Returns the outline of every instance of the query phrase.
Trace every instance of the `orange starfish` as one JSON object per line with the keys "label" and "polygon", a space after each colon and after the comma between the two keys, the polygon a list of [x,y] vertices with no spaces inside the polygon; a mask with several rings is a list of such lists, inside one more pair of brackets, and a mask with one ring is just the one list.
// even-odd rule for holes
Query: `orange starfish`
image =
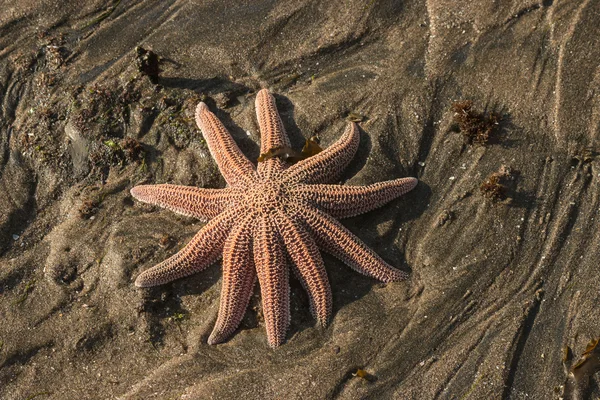
{"label": "orange starfish", "polygon": [[[311,311],[320,325],[325,326],[331,315],[331,290],[319,249],[330,253],[358,272],[385,282],[407,279],[407,274],[390,266],[334,218],[350,217],[372,210],[413,189],[417,183],[416,178],[403,178],[362,187],[328,184],[338,179],[358,148],[359,134],[357,125],[351,122],[340,139],[330,147],[291,166],[276,156],[259,163],[257,167],[244,156],[226,129],[202,101],[196,108],[196,122],[203,133],[209,149],[228,185],[225,189],[209,189],[165,184],[136,186],[131,191],[132,196],[143,202],[154,204],[182,214],[209,221],[181,251],[138,276],[134,284],[139,287],[148,287],[162,284],[202,271],[223,256],[223,274],[220,307],[216,324],[208,340],[208,344],[217,344],[228,338],[239,325],[251,297],[257,275],[260,286],[267,334],[269,345],[276,348],[283,342],[290,322],[289,269],[290,265],[309,295]],[[272,95],[265,88],[257,94],[256,109],[261,135],[261,153],[266,153],[271,149],[290,146]]]}

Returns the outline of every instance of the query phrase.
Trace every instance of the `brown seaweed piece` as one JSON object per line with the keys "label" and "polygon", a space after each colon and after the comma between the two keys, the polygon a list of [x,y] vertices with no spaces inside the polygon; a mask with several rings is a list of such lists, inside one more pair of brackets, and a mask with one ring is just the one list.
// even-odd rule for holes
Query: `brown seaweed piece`
{"label": "brown seaweed piece", "polygon": [[580,358],[572,367],[568,373],[566,382],[564,388],[563,399],[585,399],[589,398],[590,382],[590,378],[596,373],[600,371],[600,346],[597,345],[600,343],[600,337],[591,340]]}
{"label": "brown seaweed piece", "polygon": [[258,162],[262,162],[275,157],[279,157],[283,160],[293,164],[317,154],[322,151],[322,150],[318,136],[313,136],[306,140],[306,141],[300,153],[290,147],[285,146],[281,147],[271,148],[265,153],[260,154],[258,158]]}
{"label": "brown seaweed piece", "polygon": [[358,368],[352,375],[353,377],[357,377],[369,382],[373,382],[377,381],[377,377],[376,376],[369,373],[366,370]]}
{"label": "brown seaweed piece", "polygon": [[359,113],[355,112],[349,112],[346,118],[349,121],[358,123],[363,121],[365,120],[365,116]]}
{"label": "brown seaweed piece", "polygon": [[508,198],[509,186],[510,182],[514,180],[517,172],[508,166],[502,165],[498,171],[491,174],[480,186],[480,191],[484,197],[494,200],[504,200]]}

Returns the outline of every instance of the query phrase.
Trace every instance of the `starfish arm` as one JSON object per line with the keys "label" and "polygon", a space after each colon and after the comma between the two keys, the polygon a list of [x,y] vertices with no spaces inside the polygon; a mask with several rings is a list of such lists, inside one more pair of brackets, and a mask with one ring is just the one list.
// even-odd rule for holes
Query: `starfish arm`
{"label": "starfish arm", "polygon": [[140,274],[135,281],[136,287],[148,287],[160,285],[202,271],[220,258],[222,253],[224,243],[234,221],[236,216],[244,212],[239,209],[229,209],[207,223],[192,239],[184,248],[166,260]]}
{"label": "starfish arm", "polygon": [[225,127],[215,115],[210,111],[205,103],[200,102],[196,109],[196,123],[201,130],[207,143],[209,149],[227,183],[232,186],[249,183],[255,180],[256,171],[254,165],[244,156],[235,142]]}
{"label": "starfish arm", "polygon": [[[263,89],[257,93],[256,102],[256,110],[257,118],[261,135],[261,153],[264,154],[273,149],[285,147],[290,147],[290,143],[277,109],[274,98],[267,89]],[[271,177],[276,173],[287,168],[287,163],[278,157],[273,157],[258,163],[258,173],[264,177]]]}
{"label": "starfish arm", "polygon": [[139,201],[159,206],[180,214],[197,218],[204,221],[207,221],[219,215],[228,206],[233,202],[242,198],[242,193],[233,188],[217,189],[212,189],[173,185],[169,184],[160,184],[156,185],[138,185],[131,189],[131,195]]}
{"label": "starfish arm", "polygon": [[373,210],[406,193],[413,189],[419,180],[411,177],[376,183],[368,186],[326,185],[328,184],[312,185],[298,185],[292,194],[307,201],[315,207],[336,218],[345,218],[352,217]]}
{"label": "starfish arm", "polygon": [[252,225],[256,216],[250,213],[242,222],[235,225],[226,240],[223,251],[223,272],[219,311],[216,323],[208,341],[211,345],[221,343],[231,335],[239,325],[244,315],[251,297],[256,279],[256,274],[252,254]]}
{"label": "starfish arm", "polygon": [[360,137],[358,126],[352,121],[347,127],[341,138],[332,145],[321,152],[313,156],[303,160],[289,167],[285,172],[285,177],[288,182],[295,183],[304,183],[308,184],[332,182],[339,178],[348,164],[354,156],[358,148]]}
{"label": "starfish arm", "polygon": [[255,233],[253,247],[254,259],[261,291],[263,310],[268,340],[270,347],[277,347],[284,342],[290,319],[290,300],[289,273],[286,263],[286,256],[281,242],[281,238],[273,222],[265,216],[261,216],[258,220],[257,229]]}
{"label": "starfish arm", "polygon": [[408,274],[393,267],[388,264],[357,237],[340,223],[332,217],[313,208],[306,207],[301,214],[310,233],[312,233],[318,246],[323,250],[331,254],[359,273],[372,277],[384,282],[400,281],[407,278]]}
{"label": "starfish arm", "polygon": [[281,213],[278,219],[279,230],[282,237],[288,253],[293,263],[296,275],[309,295],[310,305],[311,312],[322,327],[326,326],[331,316],[332,308],[332,295],[330,286],[321,255],[317,246],[306,230],[297,222],[293,219],[282,213]]}

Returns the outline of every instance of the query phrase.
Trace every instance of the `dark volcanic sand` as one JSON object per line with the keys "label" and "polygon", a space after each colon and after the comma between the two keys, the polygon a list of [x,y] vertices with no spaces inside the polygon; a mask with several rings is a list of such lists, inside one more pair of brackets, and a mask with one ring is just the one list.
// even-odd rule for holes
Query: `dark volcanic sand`
{"label": "dark volcanic sand", "polygon": [[[600,227],[600,95],[600,0],[512,2],[430,0],[425,2],[357,1],[323,3],[319,1],[258,2],[122,1],[103,2],[5,1],[0,9],[0,253],[0,399],[227,399],[365,398],[376,399],[557,399],[567,382],[567,396],[600,396],[600,374],[588,363],[590,381],[567,379],[567,372],[600,330]],[[344,180],[357,186],[407,175],[421,180],[416,190],[382,208],[343,223],[392,264],[412,273],[409,281],[384,285],[353,272],[331,257],[324,257],[334,292],[334,317],[328,329],[316,329],[299,282],[292,281],[292,321],[287,343],[274,351],[267,346],[258,293],[237,333],[225,345],[207,346],[206,340],[216,317],[220,287],[220,265],[189,278],[148,290],[135,289],[132,281],[139,273],[175,253],[203,224],[132,200],[128,189],[142,182],[221,187],[225,185],[191,116],[196,102],[203,98],[227,125],[245,153],[256,160],[258,136],[253,93],[264,86],[272,89],[295,148],[301,148],[305,138],[318,133],[325,147],[339,137],[349,113],[363,114],[361,147]],[[473,112],[499,116],[487,145],[472,143],[458,131],[455,101],[472,100]],[[136,45],[154,51],[161,59],[158,86],[138,71]],[[493,175],[504,177],[500,188],[494,186]],[[353,376],[361,368],[368,376]]]}

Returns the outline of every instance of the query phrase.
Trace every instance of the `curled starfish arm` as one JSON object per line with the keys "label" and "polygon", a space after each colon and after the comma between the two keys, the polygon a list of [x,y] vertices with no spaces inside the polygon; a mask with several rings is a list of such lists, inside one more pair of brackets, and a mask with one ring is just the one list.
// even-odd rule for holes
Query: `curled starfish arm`
{"label": "curled starfish arm", "polygon": [[236,209],[229,209],[207,223],[192,239],[184,248],[166,260],[140,274],[135,281],[136,287],[149,287],[164,284],[180,278],[194,274],[203,270],[214,263],[221,257],[224,243],[233,223],[235,217],[244,211]]}
{"label": "curled starfish arm", "polygon": [[242,198],[242,193],[235,188],[215,189],[199,188],[195,187],[166,184],[160,184],[156,185],[138,185],[131,189],[131,195],[136,199],[143,202],[159,206],[180,214],[197,218],[204,221],[214,218],[222,212],[233,202]]}
{"label": "curled starfish arm", "polygon": [[325,184],[315,185],[300,185],[295,189],[294,194],[307,201],[315,207],[336,218],[346,218],[355,216],[370,211],[379,207],[400,196],[405,194],[414,188],[419,181],[415,178],[411,177],[376,183],[368,186],[330,185]]}
{"label": "curled starfish arm", "polygon": [[339,222],[332,217],[316,209],[306,207],[303,211],[303,218],[308,229],[313,235],[318,246],[323,250],[331,254],[359,273],[369,276],[384,282],[390,282],[403,280],[407,278],[408,274],[393,267],[388,264],[379,256]]}
{"label": "curled starfish arm", "polygon": [[225,243],[223,251],[223,273],[219,312],[216,323],[207,343],[212,344],[222,343],[232,334],[239,325],[244,315],[253,291],[256,279],[256,274],[252,254],[252,236],[246,233],[252,229],[252,222],[257,216],[250,214],[239,224],[233,227]]}
{"label": "curled starfish arm", "polygon": [[285,179],[289,182],[311,184],[333,182],[340,177],[344,169],[353,158],[358,148],[360,136],[357,124],[351,121],[348,125],[342,136],[335,143],[316,155],[303,160],[289,167],[285,172]]}
{"label": "curled starfish arm", "polygon": [[261,291],[262,302],[268,342],[271,347],[277,347],[284,342],[290,319],[290,300],[289,271],[287,266],[285,253],[277,229],[267,216],[262,215],[258,218],[253,247],[254,259]]}
{"label": "curled starfish arm", "polygon": [[294,271],[296,275],[309,295],[310,307],[311,312],[320,326],[326,326],[331,316],[332,308],[332,297],[331,290],[327,275],[321,255],[317,246],[306,230],[297,222],[290,218],[282,212],[278,219],[280,232],[294,267]]}
{"label": "curled starfish arm", "polygon": [[210,111],[205,103],[200,102],[196,109],[196,122],[203,134],[211,154],[215,160],[220,171],[229,185],[234,186],[240,184],[247,184],[253,182],[256,176],[256,170],[253,164],[244,156],[235,142],[225,127],[215,115]]}
{"label": "curled starfish arm", "polygon": [[[263,89],[258,92],[256,99],[256,110],[257,118],[261,135],[261,153],[265,154],[271,150],[279,148],[290,147],[290,143],[277,109],[274,98],[267,89]],[[273,157],[258,163],[258,173],[265,177],[270,177],[275,173],[283,170],[287,168],[287,163],[279,157]]]}

